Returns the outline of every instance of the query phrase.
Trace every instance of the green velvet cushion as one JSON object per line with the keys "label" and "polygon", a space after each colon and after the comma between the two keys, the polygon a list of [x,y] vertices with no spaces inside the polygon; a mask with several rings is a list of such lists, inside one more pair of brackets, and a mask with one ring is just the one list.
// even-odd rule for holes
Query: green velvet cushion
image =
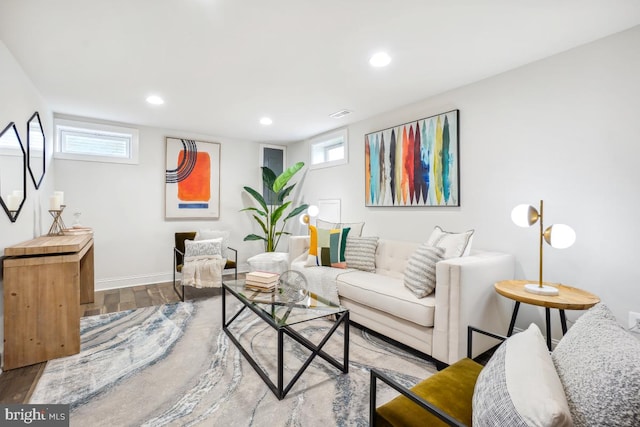
{"label": "green velvet cushion", "polygon": [[[175,248],[179,250],[183,255],[185,251],[185,240],[194,240],[196,232],[175,232]],[[181,271],[181,269],[183,262],[183,257],[180,253],[176,253],[176,265],[177,271]]]}
{"label": "green velvet cushion", "polygon": [[[482,366],[470,359],[465,358],[419,383],[410,390],[425,400],[431,403],[468,426],[472,426],[472,402],[474,387]],[[381,427],[394,426],[447,426],[441,420],[405,397],[400,395],[389,402],[377,408],[376,425]]]}

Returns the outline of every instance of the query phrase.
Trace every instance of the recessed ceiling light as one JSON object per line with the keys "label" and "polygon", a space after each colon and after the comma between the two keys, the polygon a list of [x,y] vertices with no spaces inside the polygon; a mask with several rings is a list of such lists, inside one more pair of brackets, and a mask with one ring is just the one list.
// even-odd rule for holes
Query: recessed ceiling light
{"label": "recessed ceiling light", "polygon": [[329,115],[329,117],[334,118],[340,118],[352,113],[350,110],[344,109],[343,110],[337,111]]}
{"label": "recessed ceiling light", "polygon": [[383,67],[388,65],[391,61],[391,59],[389,55],[385,52],[378,52],[371,57],[369,61],[370,65],[374,67]]}
{"label": "recessed ceiling light", "polygon": [[260,119],[260,124],[265,125],[270,125],[274,122],[268,117],[264,117]]}
{"label": "recessed ceiling light", "polygon": [[146,102],[153,105],[160,105],[164,104],[164,100],[160,97],[156,95],[151,95],[146,98]]}

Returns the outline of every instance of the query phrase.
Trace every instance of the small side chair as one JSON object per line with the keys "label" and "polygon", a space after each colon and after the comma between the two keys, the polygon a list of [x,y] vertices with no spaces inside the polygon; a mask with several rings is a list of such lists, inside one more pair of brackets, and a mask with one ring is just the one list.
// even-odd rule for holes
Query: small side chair
{"label": "small side chair", "polygon": [[[181,273],[184,262],[185,240],[194,240],[197,232],[175,232],[175,244],[173,252],[174,263],[173,274],[173,289],[183,303],[185,294],[184,289],[184,285],[180,285],[181,289],[181,293],[178,289],[176,278],[176,273]],[[233,252],[234,259],[227,258],[225,266],[225,270],[230,269],[234,269],[234,279],[237,280],[237,250],[228,246],[227,245],[227,250]]]}
{"label": "small side chair", "polygon": [[[370,369],[370,426],[381,427],[404,426],[450,426],[463,427],[472,425],[472,402],[475,383],[481,371],[483,366],[472,359],[472,332],[489,336],[503,342],[507,337],[494,334],[469,326],[468,327],[467,357],[449,366],[410,389],[404,387],[377,369]],[[380,407],[376,407],[376,393],[377,379],[399,392],[400,396]]]}

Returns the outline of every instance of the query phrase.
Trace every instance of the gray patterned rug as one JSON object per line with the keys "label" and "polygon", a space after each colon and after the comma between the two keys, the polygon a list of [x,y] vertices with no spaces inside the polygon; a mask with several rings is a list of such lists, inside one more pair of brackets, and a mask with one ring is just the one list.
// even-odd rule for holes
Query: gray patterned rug
{"label": "gray patterned rug", "polygon": [[[179,303],[84,318],[81,323],[82,350],[78,355],[49,361],[29,403],[67,403],[71,405],[71,426],[78,426],[303,426],[368,426],[369,394],[369,367],[377,367],[408,387],[436,372],[433,364],[403,351],[351,326],[349,374],[343,374],[320,358],[315,359],[282,401],[277,399],[221,329],[221,298],[217,296],[202,300]],[[275,380],[275,359],[276,333],[255,315],[248,314],[236,320],[234,333]],[[285,384],[310,355],[308,350],[285,337]],[[318,343],[332,323],[322,319],[297,325],[296,329],[313,342]],[[338,329],[323,349],[342,362],[342,328]],[[393,397],[395,392],[387,387],[379,386],[378,404]]]}

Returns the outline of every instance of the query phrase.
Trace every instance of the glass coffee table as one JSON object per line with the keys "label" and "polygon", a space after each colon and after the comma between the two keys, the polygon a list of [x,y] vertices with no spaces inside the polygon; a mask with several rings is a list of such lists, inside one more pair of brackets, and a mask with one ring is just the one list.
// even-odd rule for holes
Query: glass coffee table
{"label": "glass coffee table", "polygon": [[[317,355],[344,373],[348,373],[349,337],[349,310],[312,292],[304,291],[300,294],[293,295],[285,290],[277,289],[273,292],[263,292],[246,289],[244,280],[223,281],[222,304],[222,322],[224,331],[250,364],[276,396],[280,400],[284,398]],[[233,334],[229,327],[246,308],[250,310],[277,332],[277,384],[272,381],[267,373],[256,361]],[[286,386],[284,384],[284,359],[283,348],[285,334],[312,352]],[[313,343],[293,329],[293,325],[325,317],[333,320],[333,325],[317,345]],[[341,363],[322,349],[341,324],[344,325],[343,362]],[[227,292],[240,302],[238,311],[227,321],[226,302]]]}

